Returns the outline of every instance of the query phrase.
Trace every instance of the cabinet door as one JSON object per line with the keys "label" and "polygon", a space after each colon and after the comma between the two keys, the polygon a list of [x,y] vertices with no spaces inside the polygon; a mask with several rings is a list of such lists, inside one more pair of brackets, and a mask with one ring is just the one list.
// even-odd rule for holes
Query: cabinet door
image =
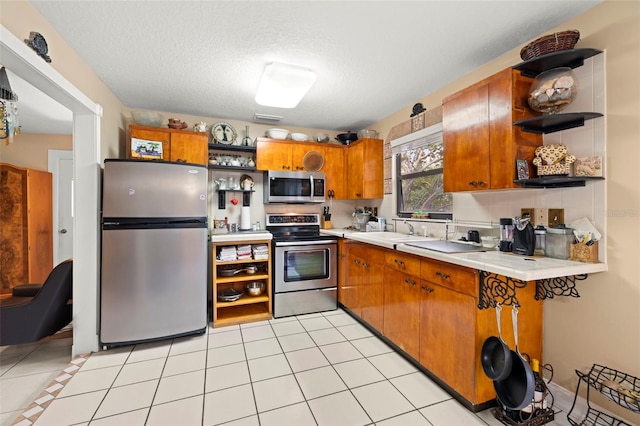
{"label": "cabinet door", "polygon": [[364,160],[364,145],[360,143],[361,144],[352,145],[347,148],[347,166],[348,164],[347,191],[348,199],[363,199],[363,177],[364,170],[363,166]]}
{"label": "cabinet door", "polygon": [[404,351],[415,359],[419,359],[420,307],[420,293],[419,278],[388,268],[384,268],[384,319],[383,334]]}
{"label": "cabinet door", "polygon": [[201,135],[197,135],[185,133],[171,133],[171,152],[170,159],[171,161],[192,163],[198,164],[207,165],[208,161],[208,137],[205,132]]}
{"label": "cabinet door", "polygon": [[[421,296],[420,317],[420,339],[419,360],[422,365],[458,392],[469,401],[475,401],[474,389],[475,385],[474,374],[477,354],[475,348],[476,335],[475,331],[477,304],[476,299],[469,296],[423,280],[420,289]],[[451,347],[451,351],[442,349]]]}
{"label": "cabinet door", "polygon": [[326,146],[321,148],[324,158],[324,163],[322,169],[320,170],[326,174],[326,181],[327,197],[330,190],[331,192],[332,190],[333,198],[339,200],[347,198],[346,181],[346,149],[342,146]]}
{"label": "cabinet door", "polygon": [[362,166],[362,184],[363,198],[368,199],[383,198],[384,194],[384,172],[383,149],[383,141],[379,139],[362,139],[362,143],[364,151],[363,155],[364,159]]}
{"label": "cabinet door", "polygon": [[[130,138],[133,138],[151,141],[160,142],[162,145],[162,160],[170,161],[171,155],[171,134],[169,131],[155,130],[140,128],[135,128],[131,125],[130,130]],[[136,156],[131,149],[131,140],[129,140],[128,158],[141,158]]]}
{"label": "cabinet door", "polygon": [[307,171],[303,164],[304,156],[310,151],[311,151],[313,146],[307,143],[290,143],[291,157],[291,161],[290,166],[292,171]]}
{"label": "cabinet door", "polygon": [[257,142],[256,164],[257,170],[280,170],[291,171],[291,150],[288,144],[276,141],[262,140]]}
{"label": "cabinet door", "polygon": [[361,307],[358,293],[363,279],[363,273],[362,260],[358,257],[349,254],[346,258],[346,263],[345,280],[340,287],[341,303],[359,317],[362,317]]}
{"label": "cabinet door", "polygon": [[472,89],[466,90],[447,100],[443,104],[443,133],[444,155],[444,191],[449,192],[478,190],[485,190],[490,188],[490,165],[489,150],[490,144],[488,90],[488,84]]}
{"label": "cabinet door", "polygon": [[384,266],[380,263],[376,263],[375,260],[369,258],[363,261],[363,280],[359,288],[359,292],[361,303],[362,319],[377,330],[382,333],[384,329]]}

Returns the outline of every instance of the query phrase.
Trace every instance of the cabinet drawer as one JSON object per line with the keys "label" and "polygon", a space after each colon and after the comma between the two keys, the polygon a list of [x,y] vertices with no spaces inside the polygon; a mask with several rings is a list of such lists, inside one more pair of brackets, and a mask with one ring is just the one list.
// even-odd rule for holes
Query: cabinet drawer
{"label": "cabinet drawer", "polygon": [[420,258],[407,254],[400,253],[395,251],[390,251],[385,254],[385,264],[389,267],[415,276],[419,276],[420,272]]}
{"label": "cabinet drawer", "polygon": [[364,259],[369,263],[384,263],[385,254],[386,250],[377,248],[368,244],[358,244],[349,248],[349,254]]}
{"label": "cabinet drawer", "polygon": [[451,266],[451,265],[438,262],[422,260],[421,265],[421,277],[431,282],[471,296],[477,297],[477,273],[473,270],[466,268],[460,268]]}

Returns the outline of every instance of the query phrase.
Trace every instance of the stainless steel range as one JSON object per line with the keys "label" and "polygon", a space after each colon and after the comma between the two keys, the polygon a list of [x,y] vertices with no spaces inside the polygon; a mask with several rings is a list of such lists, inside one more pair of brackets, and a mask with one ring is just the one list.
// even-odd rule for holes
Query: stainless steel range
{"label": "stainless steel range", "polygon": [[277,318],[337,309],[337,237],[320,234],[320,214],[266,214],[266,229],[273,234],[273,316]]}

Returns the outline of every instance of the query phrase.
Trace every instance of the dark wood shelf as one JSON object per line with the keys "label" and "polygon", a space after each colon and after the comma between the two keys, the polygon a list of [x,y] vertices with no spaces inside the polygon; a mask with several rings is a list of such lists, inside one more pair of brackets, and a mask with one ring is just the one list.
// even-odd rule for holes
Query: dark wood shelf
{"label": "dark wood shelf", "polygon": [[570,176],[559,176],[551,176],[528,179],[522,179],[514,180],[514,183],[521,184],[523,188],[554,188],[577,187],[585,187],[586,181],[595,180],[604,180],[604,177]]}
{"label": "dark wood shelf", "polygon": [[524,76],[535,77],[542,72],[553,68],[564,67],[576,68],[584,65],[584,60],[601,53],[601,50],[589,48],[580,48],[560,51],[540,56],[518,64],[511,68],[520,70]]}
{"label": "dark wood shelf", "polygon": [[549,114],[522,120],[514,122],[513,125],[520,126],[524,132],[543,134],[556,132],[573,128],[583,126],[585,121],[604,116],[600,113],[590,112],[578,112],[576,113],[565,113]]}
{"label": "dark wood shelf", "polygon": [[209,164],[208,169],[235,171],[256,172],[258,171],[256,167],[251,167],[233,166],[229,166],[213,165]]}
{"label": "dark wood shelf", "polygon": [[213,143],[208,143],[208,150],[214,150],[234,152],[248,152],[255,153],[258,149],[254,146],[229,145]]}

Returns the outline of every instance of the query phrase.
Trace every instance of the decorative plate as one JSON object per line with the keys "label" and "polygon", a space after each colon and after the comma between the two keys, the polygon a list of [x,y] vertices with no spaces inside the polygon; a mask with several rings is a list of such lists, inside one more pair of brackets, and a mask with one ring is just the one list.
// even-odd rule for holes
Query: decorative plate
{"label": "decorative plate", "polygon": [[304,155],[303,160],[303,165],[307,171],[313,172],[317,171],[321,169],[324,163],[324,159],[323,155],[319,152],[314,150],[311,150]]}
{"label": "decorative plate", "polygon": [[235,144],[237,137],[237,133],[234,127],[227,123],[223,122],[220,122],[213,125],[211,129],[212,136],[214,143],[229,145]]}

